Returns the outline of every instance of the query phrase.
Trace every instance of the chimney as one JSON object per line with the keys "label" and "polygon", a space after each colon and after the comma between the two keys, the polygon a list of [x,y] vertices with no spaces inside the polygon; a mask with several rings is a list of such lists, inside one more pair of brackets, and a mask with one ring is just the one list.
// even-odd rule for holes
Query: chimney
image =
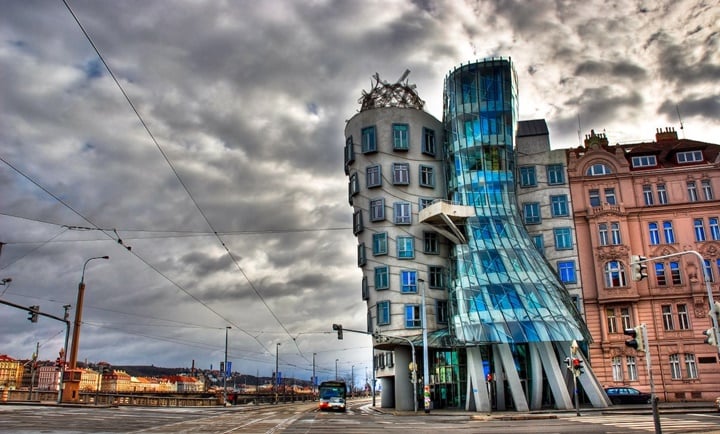
{"label": "chimney", "polygon": [[673,127],[666,127],[664,131],[660,127],[656,131],[656,143],[672,141],[677,141],[678,139],[677,133]]}

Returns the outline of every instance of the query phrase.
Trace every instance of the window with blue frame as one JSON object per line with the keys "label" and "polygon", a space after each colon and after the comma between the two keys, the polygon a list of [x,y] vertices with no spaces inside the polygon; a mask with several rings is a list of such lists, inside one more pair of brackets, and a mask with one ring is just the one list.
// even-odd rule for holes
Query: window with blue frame
{"label": "window with blue frame", "polygon": [[375,126],[369,126],[371,127],[366,127],[361,130],[361,134],[362,142],[361,147],[362,153],[366,153],[377,152],[376,134],[376,130]]}
{"label": "window with blue frame", "polygon": [[362,210],[357,210],[353,215],[353,231],[354,235],[356,235],[364,230],[363,219],[362,214]]}
{"label": "window with blue frame", "polygon": [[383,232],[379,233],[373,234],[373,255],[375,256],[386,255],[388,252],[388,245],[387,240],[388,236],[387,232]]}
{"label": "window with blue frame", "polygon": [[374,272],[375,289],[380,290],[389,289],[389,270],[387,265],[375,267]]}
{"label": "window with blue frame", "polygon": [[665,238],[665,242],[668,244],[675,243],[674,230],[673,231],[672,221],[664,221],[663,224],[663,233]]}
{"label": "window with blue frame", "polygon": [[559,261],[557,264],[558,269],[558,273],[562,282],[565,283],[577,283],[577,280],[575,270],[575,261]]}
{"label": "window with blue frame", "polygon": [[370,221],[374,222],[381,221],[385,220],[385,199],[383,198],[371,199],[369,204],[370,212]]}
{"label": "window with blue frame", "polygon": [[390,301],[379,301],[376,306],[377,308],[377,325],[389,325],[391,321],[390,308]]}
{"label": "window with blue frame", "polygon": [[345,158],[345,164],[346,168],[351,165],[355,160],[353,137],[349,136],[346,140],[345,150],[344,154]]}
{"label": "window with blue frame", "polygon": [[427,198],[419,198],[418,204],[419,206],[419,210],[422,210],[428,207],[429,206],[433,203],[435,199]]}
{"label": "window with blue frame", "polygon": [[523,215],[524,223],[529,225],[532,224],[537,224],[541,223],[540,204],[539,202],[534,202],[532,203],[527,203],[523,204]]}
{"label": "window with blue frame", "polygon": [[406,225],[407,224],[411,224],[411,204],[408,202],[397,202],[393,204],[394,218],[394,223]]}
{"label": "window with blue frame", "polygon": [[357,254],[358,260],[358,267],[363,267],[366,263],[366,254],[365,243],[360,243],[358,246],[358,250]]}
{"label": "window with blue frame", "polygon": [[564,167],[562,164],[551,164],[546,166],[546,171],[548,183],[550,185],[558,185],[565,184]]}
{"label": "window with blue frame", "polygon": [[718,218],[716,217],[711,217],[708,219],[709,225],[709,229],[712,241],[713,240],[720,240],[720,222]]}
{"label": "window with blue frame", "polygon": [[414,258],[414,237],[410,236],[398,236],[396,241],[397,249],[397,257],[400,259],[410,259]]}
{"label": "window with blue frame", "polygon": [[409,150],[409,128],[408,124],[392,124],[393,142],[393,150]]}
{"label": "window with blue frame", "polygon": [[434,167],[426,165],[419,165],[419,186],[425,187],[434,188],[435,184]]}
{"label": "window with blue frame", "polygon": [[433,156],[436,156],[437,151],[436,146],[436,140],[435,131],[427,128],[423,128],[422,153]]}
{"label": "window with blue frame", "polygon": [[571,232],[571,228],[567,227],[562,227],[560,228],[554,228],[553,230],[555,242],[555,246],[556,250],[564,250],[573,248]]}
{"label": "window with blue frame", "polygon": [[362,300],[367,301],[369,298],[369,288],[367,276],[363,276],[362,281],[361,292],[362,290]]}
{"label": "window with blue frame", "polygon": [[417,272],[410,270],[401,270],[400,277],[401,293],[417,293]]}
{"label": "window with blue frame", "polygon": [[533,187],[537,186],[536,171],[534,166],[522,166],[518,169],[520,169],[520,187]]}
{"label": "window with blue frame", "polygon": [[428,266],[428,287],[431,289],[444,289],[444,278],[443,280],[444,272],[444,268],[441,266],[436,266],[430,265],[432,266]]}
{"label": "window with blue frame", "polygon": [[405,324],[406,328],[418,328],[422,327],[422,321],[421,314],[420,305],[414,304],[406,304],[405,307]]}
{"label": "window with blue frame", "polygon": [[539,252],[544,253],[544,238],[542,234],[537,234],[539,235],[533,235],[532,238],[533,243]]}
{"label": "window with blue frame", "polygon": [[704,220],[701,218],[697,218],[699,219],[694,219],[694,229],[696,241],[699,242],[706,241],[706,238],[704,224]]}
{"label": "window with blue frame", "polygon": [[439,254],[439,240],[437,232],[425,231],[423,234],[423,253],[428,254]]}
{"label": "window with blue frame", "polygon": [[409,163],[393,163],[392,167],[393,173],[393,185],[409,185],[410,173]]}
{"label": "window with blue frame", "polygon": [[382,185],[382,174],[380,165],[371,165],[366,168],[366,184],[367,188],[378,187]]}
{"label": "window with blue frame", "polygon": [[649,240],[651,245],[656,245],[660,244],[660,236],[658,224],[655,222],[651,222],[648,224],[649,234]]}
{"label": "window with blue frame", "polygon": [[567,195],[550,195],[552,217],[569,216],[568,201]]}

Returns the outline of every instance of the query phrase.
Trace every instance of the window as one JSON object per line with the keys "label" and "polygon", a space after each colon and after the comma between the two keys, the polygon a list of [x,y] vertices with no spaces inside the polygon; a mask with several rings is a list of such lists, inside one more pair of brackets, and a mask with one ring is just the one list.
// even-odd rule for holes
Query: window
{"label": "window", "polygon": [[392,124],[393,142],[393,150],[409,150],[409,128],[407,124]]}
{"label": "window", "polygon": [[616,201],[615,190],[614,188],[607,188],[604,190],[605,196],[605,202],[610,205],[616,205]]}
{"label": "window", "polygon": [[352,197],[358,194],[360,190],[359,184],[359,180],[356,172],[350,175],[348,190],[349,188],[349,196]]}
{"label": "window", "polygon": [[400,272],[400,284],[402,293],[417,293],[417,275],[416,271],[404,270]]}
{"label": "window", "polygon": [[690,202],[694,202],[698,201],[698,197],[696,184],[695,181],[688,181],[687,184],[688,199]]}
{"label": "window", "polygon": [[623,307],[621,308],[620,309],[620,314],[623,328],[623,332],[624,330],[632,328],[631,325],[630,308],[628,307]]}
{"label": "window", "polygon": [[601,204],[600,195],[599,190],[595,189],[591,189],[588,194],[589,196],[590,206],[593,207],[599,207]]}
{"label": "window", "polygon": [[626,356],[626,364],[628,376],[628,381],[637,381],[638,377],[637,375],[637,371],[636,358],[633,356]]}
{"label": "window", "polygon": [[426,254],[439,254],[439,241],[437,233],[433,232],[425,231],[427,232],[423,232],[423,252]]}
{"label": "window", "polygon": [[379,301],[377,304],[377,325],[390,325],[390,301]]}
{"label": "window", "polygon": [[532,238],[533,243],[538,251],[542,253],[544,252],[544,238],[542,234],[537,234],[539,235],[533,235]]}
{"label": "window", "polygon": [[689,151],[679,152],[676,154],[678,163],[683,164],[697,162],[703,162],[703,155],[701,150],[697,150],[695,151]]}
{"label": "window", "polygon": [[389,289],[389,271],[388,266],[379,266],[374,268],[374,273],[375,289],[378,290]]}
{"label": "window", "polygon": [[427,128],[423,128],[422,151],[422,153],[427,154],[435,157],[437,152],[436,147],[436,140],[435,131]]}
{"label": "window", "polygon": [[669,305],[662,305],[661,307],[663,322],[663,327],[665,331],[670,331],[674,330],[674,324],[672,312],[672,307]]}
{"label": "window", "polygon": [[362,293],[362,300],[367,301],[369,298],[369,289],[367,276],[363,276],[362,281],[361,291]]}
{"label": "window", "polygon": [[358,210],[354,212],[353,217],[353,233],[356,235],[360,233],[364,230],[363,224],[362,211]]}
{"label": "window", "polygon": [[682,379],[682,377],[680,365],[679,354],[671,354],[669,357],[669,362],[671,375],[671,379],[678,380]]}
{"label": "window", "polygon": [[602,247],[609,244],[608,231],[608,227],[607,223],[599,223],[598,226],[599,243]]}
{"label": "window", "polygon": [[419,206],[419,210],[422,210],[428,207],[433,203],[435,199],[429,198],[419,198],[418,205]]}
{"label": "window", "polygon": [[667,286],[668,282],[666,273],[665,264],[660,262],[654,262],[655,270],[655,275],[658,286]]}
{"label": "window", "polygon": [[699,218],[700,219],[694,219],[694,227],[695,237],[697,242],[706,241],[704,223],[703,219]]}
{"label": "window", "polygon": [[444,283],[443,279],[444,273],[444,268],[440,266],[428,266],[428,287],[432,289],[444,289]]}
{"label": "window", "polygon": [[624,267],[622,263],[618,261],[610,261],[605,264],[604,270],[605,274],[605,286],[608,288],[621,287],[626,286],[626,279],[625,274]]}
{"label": "window", "polygon": [[670,244],[675,242],[673,226],[671,221],[664,221],[663,224],[663,231],[665,239],[665,243]]}
{"label": "window", "polygon": [[535,187],[537,184],[535,168],[534,166],[521,166],[520,169],[520,187]]}
{"label": "window", "polygon": [[565,283],[577,283],[576,275],[575,270],[575,261],[559,261],[557,264],[558,269],[558,273],[562,282]]}
{"label": "window", "polygon": [[387,238],[388,236],[387,232],[382,232],[380,233],[373,234],[373,255],[375,256],[386,255],[388,252]]}
{"label": "window", "polygon": [[358,246],[357,257],[357,261],[358,267],[363,267],[366,263],[366,254],[365,243],[360,243]]}
{"label": "window", "polygon": [[658,224],[655,222],[650,222],[648,226],[649,228],[649,232],[650,244],[652,245],[656,245],[660,244],[660,238]]}
{"label": "window", "polygon": [[378,199],[372,199],[369,204],[370,210],[370,221],[375,222],[385,220],[385,205],[384,198],[380,198]]}
{"label": "window", "polygon": [[531,203],[525,203],[523,206],[524,213],[523,214],[525,224],[537,224],[541,223],[540,208],[540,204],[536,202]]}
{"label": "window", "polygon": [[688,330],[690,329],[688,308],[686,304],[679,304],[675,307],[677,307],[678,319],[678,325],[680,330]]}
{"label": "window", "polygon": [[393,204],[394,218],[394,224],[411,224],[411,204],[407,202],[397,202]]}
{"label": "window", "polygon": [[682,283],[680,270],[680,266],[679,262],[670,262],[670,272],[672,280],[672,284],[675,285],[681,285]]}
{"label": "window", "polygon": [[622,356],[614,356],[611,361],[612,369],[613,381],[618,382],[623,381],[623,375]]}
{"label": "window", "polygon": [[709,282],[713,282],[716,280],[715,279],[712,267],[711,261],[710,261],[706,259],[704,261],[704,270],[706,274],[704,275],[708,276],[708,280]]}
{"label": "window", "polygon": [[620,226],[619,222],[612,222],[611,225],[611,240],[613,245],[618,245],[622,244],[620,228]]}
{"label": "window", "polygon": [[553,230],[555,242],[555,250],[561,250],[572,249],[573,245],[572,244],[571,229],[568,227],[563,227],[561,228],[554,228]]}
{"label": "window", "polygon": [[497,273],[501,274],[506,273],[506,269],[501,256],[497,250],[487,250],[482,255],[480,259],[482,266],[483,271],[488,274],[493,273]]}
{"label": "window", "polygon": [[562,164],[551,164],[546,167],[547,179],[549,185],[557,185],[564,184],[565,182],[564,172],[564,168]]}
{"label": "window", "polygon": [[552,217],[564,216],[569,216],[568,206],[568,202],[567,195],[550,195],[551,207]]}
{"label": "window", "polygon": [[698,378],[697,367],[694,354],[686,353],[684,359],[685,357],[685,363],[686,371],[685,373],[687,378],[694,379]]}
{"label": "window", "polygon": [[709,229],[712,241],[713,240],[720,240],[720,226],[719,221],[717,217],[712,217],[708,219],[709,225]]}
{"label": "window", "polygon": [[618,333],[616,321],[615,310],[614,308],[610,308],[606,309],[608,334],[613,334]]}
{"label": "window", "polygon": [[668,202],[667,192],[665,186],[665,184],[658,184],[657,183],[656,188],[658,203],[661,204],[667,204]]}
{"label": "window", "polygon": [[414,237],[410,236],[398,236],[396,241],[397,249],[397,257],[400,259],[410,259],[414,258]]}
{"label": "window", "polygon": [[375,125],[370,127],[366,127],[361,130],[361,134],[362,140],[361,148],[363,153],[377,152],[376,135]]}
{"label": "window", "polygon": [[591,166],[587,169],[586,174],[588,176],[600,176],[605,175],[612,174],[612,171],[610,167],[602,163],[598,163]]}
{"label": "window", "polygon": [[409,185],[409,163],[393,163],[392,167],[393,173],[393,184],[398,185]]}
{"label": "window", "polygon": [[713,200],[714,197],[713,194],[712,186],[710,180],[705,179],[701,181],[701,186],[704,200],[707,201]]}
{"label": "window", "polygon": [[633,168],[652,167],[657,165],[656,156],[654,155],[647,155],[643,156],[634,156],[631,160]]}
{"label": "window", "polygon": [[353,137],[349,136],[346,140],[345,148],[344,150],[345,164],[346,168],[352,164],[355,160]]}
{"label": "window", "polygon": [[446,324],[448,321],[448,302],[444,300],[438,300],[436,303],[436,322],[439,324]]}
{"label": "window", "polygon": [[420,305],[413,304],[405,305],[405,324],[406,328],[420,328],[422,325],[421,318]]}
{"label": "window", "polygon": [[652,186],[650,185],[643,185],[643,194],[645,205],[649,206],[654,204],[653,197],[653,193]]}
{"label": "window", "polygon": [[381,166],[379,165],[374,165],[366,167],[366,184],[367,188],[378,187],[382,185],[382,181]]}
{"label": "window", "polygon": [[433,166],[421,165],[419,167],[419,185],[423,187],[427,187],[434,188],[435,184],[434,170]]}

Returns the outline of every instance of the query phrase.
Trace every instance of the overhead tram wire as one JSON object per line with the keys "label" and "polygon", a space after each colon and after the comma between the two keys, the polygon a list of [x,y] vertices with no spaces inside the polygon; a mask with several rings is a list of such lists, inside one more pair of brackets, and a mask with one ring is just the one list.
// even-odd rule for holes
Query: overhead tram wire
{"label": "overhead tram wire", "polygon": [[[124,89],[94,42],[66,0],[62,0],[66,7],[105,67],[137,117],[141,124],[185,191],[219,242],[223,247],[261,301],[288,336],[292,338],[290,332],[273,311],[239,264],[239,263],[231,253],[218,233],[215,229],[187,186],[151,131],[141,115]],[[224,318],[203,302],[191,295],[195,299],[222,318]],[[259,341],[255,341],[268,352],[271,351],[263,344]],[[236,326],[234,323],[226,319],[231,325]],[[156,268],[151,267],[159,273],[161,273]],[[300,352],[303,358],[307,358]]]}

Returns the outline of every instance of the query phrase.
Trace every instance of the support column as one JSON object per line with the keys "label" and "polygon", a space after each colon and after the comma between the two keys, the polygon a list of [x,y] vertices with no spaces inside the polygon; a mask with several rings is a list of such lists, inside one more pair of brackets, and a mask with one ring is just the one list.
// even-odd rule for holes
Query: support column
{"label": "support column", "polygon": [[486,380],[484,375],[483,366],[483,362],[479,346],[466,348],[467,358],[467,370],[466,411],[491,412],[491,403]]}
{"label": "support column", "polygon": [[516,411],[524,412],[529,411],[529,407],[527,401],[514,361],[512,353],[508,343],[494,345],[494,353],[499,354],[504,372],[511,392]]}

